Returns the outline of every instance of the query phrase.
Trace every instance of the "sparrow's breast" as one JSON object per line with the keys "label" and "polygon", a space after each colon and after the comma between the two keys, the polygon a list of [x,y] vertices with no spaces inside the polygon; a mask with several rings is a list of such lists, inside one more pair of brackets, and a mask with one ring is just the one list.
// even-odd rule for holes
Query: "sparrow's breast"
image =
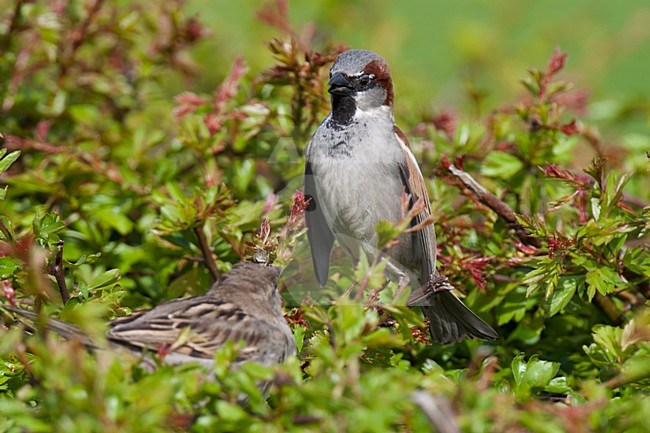
{"label": "sparrow's breast", "polygon": [[[326,120],[316,132],[312,141],[308,157],[312,166],[318,197],[326,222],[343,248],[356,259],[360,246],[367,252],[376,248],[377,238],[375,227],[380,220],[397,221],[401,219],[401,196],[403,189],[399,171],[399,147],[395,141],[392,123],[367,121],[355,123],[346,128],[329,128]],[[402,245],[408,249],[411,245]]]}

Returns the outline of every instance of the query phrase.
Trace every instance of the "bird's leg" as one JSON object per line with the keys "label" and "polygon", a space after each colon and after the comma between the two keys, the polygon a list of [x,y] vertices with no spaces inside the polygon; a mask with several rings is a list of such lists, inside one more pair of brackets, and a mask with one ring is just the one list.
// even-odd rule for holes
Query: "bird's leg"
{"label": "bird's leg", "polygon": [[448,278],[443,276],[439,273],[435,272],[437,273],[432,274],[426,287],[435,294],[451,291],[454,289],[449,282]]}
{"label": "bird's leg", "polygon": [[444,292],[452,291],[453,287],[449,283],[447,278],[436,272],[431,275],[427,283],[416,289],[412,292],[407,304],[410,306],[419,305],[417,306],[432,305],[429,303],[422,303],[428,298]]}
{"label": "bird's leg", "polygon": [[434,296],[440,293],[449,292],[455,288],[449,283],[449,278],[443,276],[436,272],[435,274],[431,274],[427,283],[413,291],[410,296],[407,305],[411,307],[415,305],[423,306],[424,305],[432,305],[428,303],[423,305],[422,301],[426,299],[430,296]]}

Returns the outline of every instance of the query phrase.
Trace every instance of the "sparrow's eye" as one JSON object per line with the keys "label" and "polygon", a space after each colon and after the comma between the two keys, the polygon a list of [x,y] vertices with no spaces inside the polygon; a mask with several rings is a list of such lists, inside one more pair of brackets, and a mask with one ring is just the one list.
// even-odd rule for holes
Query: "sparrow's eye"
{"label": "sparrow's eye", "polygon": [[371,75],[370,75],[367,74],[359,76],[359,77],[357,81],[360,87],[365,87],[371,84],[373,76]]}

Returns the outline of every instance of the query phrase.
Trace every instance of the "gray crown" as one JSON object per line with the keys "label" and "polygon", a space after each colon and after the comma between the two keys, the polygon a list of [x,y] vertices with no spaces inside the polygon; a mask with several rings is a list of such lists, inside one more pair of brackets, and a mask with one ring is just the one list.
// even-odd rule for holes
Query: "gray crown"
{"label": "gray crown", "polygon": [[339,72],[349,76],[361,74],[366,66],[371,62],[377,60],[386,63],[382,56],[372,51],[366,50],[354,49],[342,53],[337,59],[333,65],[330,72],[332,75]]}

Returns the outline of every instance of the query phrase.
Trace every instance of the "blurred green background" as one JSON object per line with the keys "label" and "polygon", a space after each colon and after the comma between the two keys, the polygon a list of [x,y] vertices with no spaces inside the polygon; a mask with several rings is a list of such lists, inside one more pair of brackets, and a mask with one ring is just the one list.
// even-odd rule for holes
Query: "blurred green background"
{"label": "blurred green background", "polygon": [[[556,45],[569,53],[569,62],[564,74],[579,87],[592,89],[591,117],[601,121],[615,116],[617,110],[637,111],[639,116],[633,116],[633,125],[625,125],[626,131],[647,132],[650,70],[650,2],[643,0],[608,1],[602,0],[508,0],[504,1],[474,0],[452,1],[402,0],[324,0],[312,1],[289,1],[291,20],[295,27],[310,30],[311,23],[316,25],[315,43],[328,37],[356,48],[372,49],[386,57],[392,68],[396,87],[398,115],[414,109],[464,109],[468,87],[486,94],[482,109],[488,110],[508,98],[516,97],[521,91],[518,81],[530,66],[543,67]],[[271,57],[262,42],[278,34],[277,30],[259,23],[254,12],[265,4],[265,0],[191,0],[188,6],[215,34],[200,45],[195,52],[205,71],[197,83],[200,89],[208,91],[217,85],[237,55],[242,54],[255,71],[271,65]]]}

